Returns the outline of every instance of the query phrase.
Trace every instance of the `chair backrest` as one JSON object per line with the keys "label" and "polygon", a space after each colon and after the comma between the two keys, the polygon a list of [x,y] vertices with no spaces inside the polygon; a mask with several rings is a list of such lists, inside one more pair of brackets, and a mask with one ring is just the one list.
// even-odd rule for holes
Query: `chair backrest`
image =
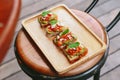
{"label": "chair backrest", "polygon": [[[20,11],[21,5],[21,0],[1,0],[0,2],[0,6],[3,6],[1,7],[0,8],[0,63],[2,61],[5,56],[7,51],[9,48],[9,47],[14,35],[14,31],[16,26]],[[6,4],[7,2],[7,6]]]}

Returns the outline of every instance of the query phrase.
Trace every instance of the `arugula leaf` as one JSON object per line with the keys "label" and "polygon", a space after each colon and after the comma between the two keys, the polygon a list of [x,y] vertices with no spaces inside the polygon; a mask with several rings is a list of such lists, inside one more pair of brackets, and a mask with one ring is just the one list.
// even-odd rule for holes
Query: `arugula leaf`
{"label": "arugula leaf", "polygon": [[64,30],[64,31],[60,33],[60,36],[64,35],[69,32],[69,29],[68,29]]}
{"label": "arugula leaf", "polygon": [[72,43],[67,47],[70,48],[75,48],[79,46],[81,44],[78,42],[74,42],[76,43]]}
{"label": "arugula leaf", "polygon": [[49,11],[44,11],[44,13],[43,11],[41,15],[44,16],[45,16],[51,12]]}
{"label": "arugula leaf", "polygon": [[56,24],[58,21],[56,20],[51,20],[50,23],[52,25]]}

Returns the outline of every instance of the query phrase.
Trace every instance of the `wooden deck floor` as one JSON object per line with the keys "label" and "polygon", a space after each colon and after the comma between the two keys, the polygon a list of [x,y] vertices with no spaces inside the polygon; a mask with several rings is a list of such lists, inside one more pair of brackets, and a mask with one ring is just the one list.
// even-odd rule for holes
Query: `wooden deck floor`
{"label": "wooden deck floor", "polygon": [[[8,51],[8,53],[4,60],[0,66],[0,80],[31,80],[31,78],[26,75],[20,68],[17,63],[14,53],[14,41],[16,36],[18,32],[21,28],[21,21],[25,18],[34,14],[48,7],[53,5],[62,3],[67,5],[67,6],[71,8],[80,10],[84,11],[91,2],[93,0],[22,0],[22,8],[20,17],[18,23],[16,27],[16,30],[14,34],[14,38]],[[100,80],[120,80],[120,43],[119,45],[120,39],[120,20],[115,26],[108,34],[109,34],[110,44],[110,49],[108,58],[106,62],[101,71],[101,76]],[[120,10],[120,0],[99,0],[99,2],[98,3],[90,13],[91,15],[95,17],[105,26],[107,26],[112,20]],[[89,79],[92,80],[92,78]]]}

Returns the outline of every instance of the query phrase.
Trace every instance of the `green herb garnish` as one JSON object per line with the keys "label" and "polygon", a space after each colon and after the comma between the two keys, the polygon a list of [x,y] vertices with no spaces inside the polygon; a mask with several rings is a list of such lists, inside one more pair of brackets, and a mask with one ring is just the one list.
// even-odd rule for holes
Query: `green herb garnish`
{"label": "green herb garnish", "polygon": [[60,33],[60,36],[64,35],[69,32],[69,29],[68,29],[64,30],[64,31]]}
{"label": "green herb garnish", "polygon": [[41,15],[44,16],[45,16],[51,12],[49,11],[44,11],[44,13],[43,11]]}
{"label": "green herb garnish", "polygon": [[81,44],[78,42],[74,42],[76,43],[72,43],[67,47],[70,48],[75,48],[79,46]]}
{"label": "green herb garnish", "polygon": [[51,20],[50,23],[52,25],[56,24],[58,21],[56,20]]}

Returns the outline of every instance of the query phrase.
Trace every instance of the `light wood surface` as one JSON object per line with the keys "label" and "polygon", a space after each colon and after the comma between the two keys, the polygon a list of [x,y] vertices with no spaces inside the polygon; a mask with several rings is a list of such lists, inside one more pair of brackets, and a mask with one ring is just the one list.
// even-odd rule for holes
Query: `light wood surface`
{"label": "light wood surface", "polygon": [[14,35],[14,31],[16,27],[16,26],[19,16],[21,6],[21,2],[20,1],[22,0],[1,0],[0,3],[0,7],[1,5],[0,10],[0,63],[2,61],[6,54],[8,49],[9,49],[11,41],[12,41]]}
{"label": "light wood surface", "polygon": [[[44,74],[55,76],[53,75],[57,75],[51,66],[45,58],[44,55],[40,54],[42,52],[39,49],[32,40],[25,30],[22,28],[19,33],[16,40],[16,47],[18,51],[18,53],[25,63],[33,69]],[[83,12],[75,10],[71,10],[85,23],[87,23],[85,24],[90,26],[88,27],[92,30],[105,42],[107,41],[107,37],[104,31],[104,28],[103,27],[96,19],[89,15]],[[101,53],[101,54],[97,56],[89,61],[85,63],[70,71],[64,74],[58,75],[61,76],[69,76],[81,73],[85,71],[93,66],[100,60],[104,53]]]}

